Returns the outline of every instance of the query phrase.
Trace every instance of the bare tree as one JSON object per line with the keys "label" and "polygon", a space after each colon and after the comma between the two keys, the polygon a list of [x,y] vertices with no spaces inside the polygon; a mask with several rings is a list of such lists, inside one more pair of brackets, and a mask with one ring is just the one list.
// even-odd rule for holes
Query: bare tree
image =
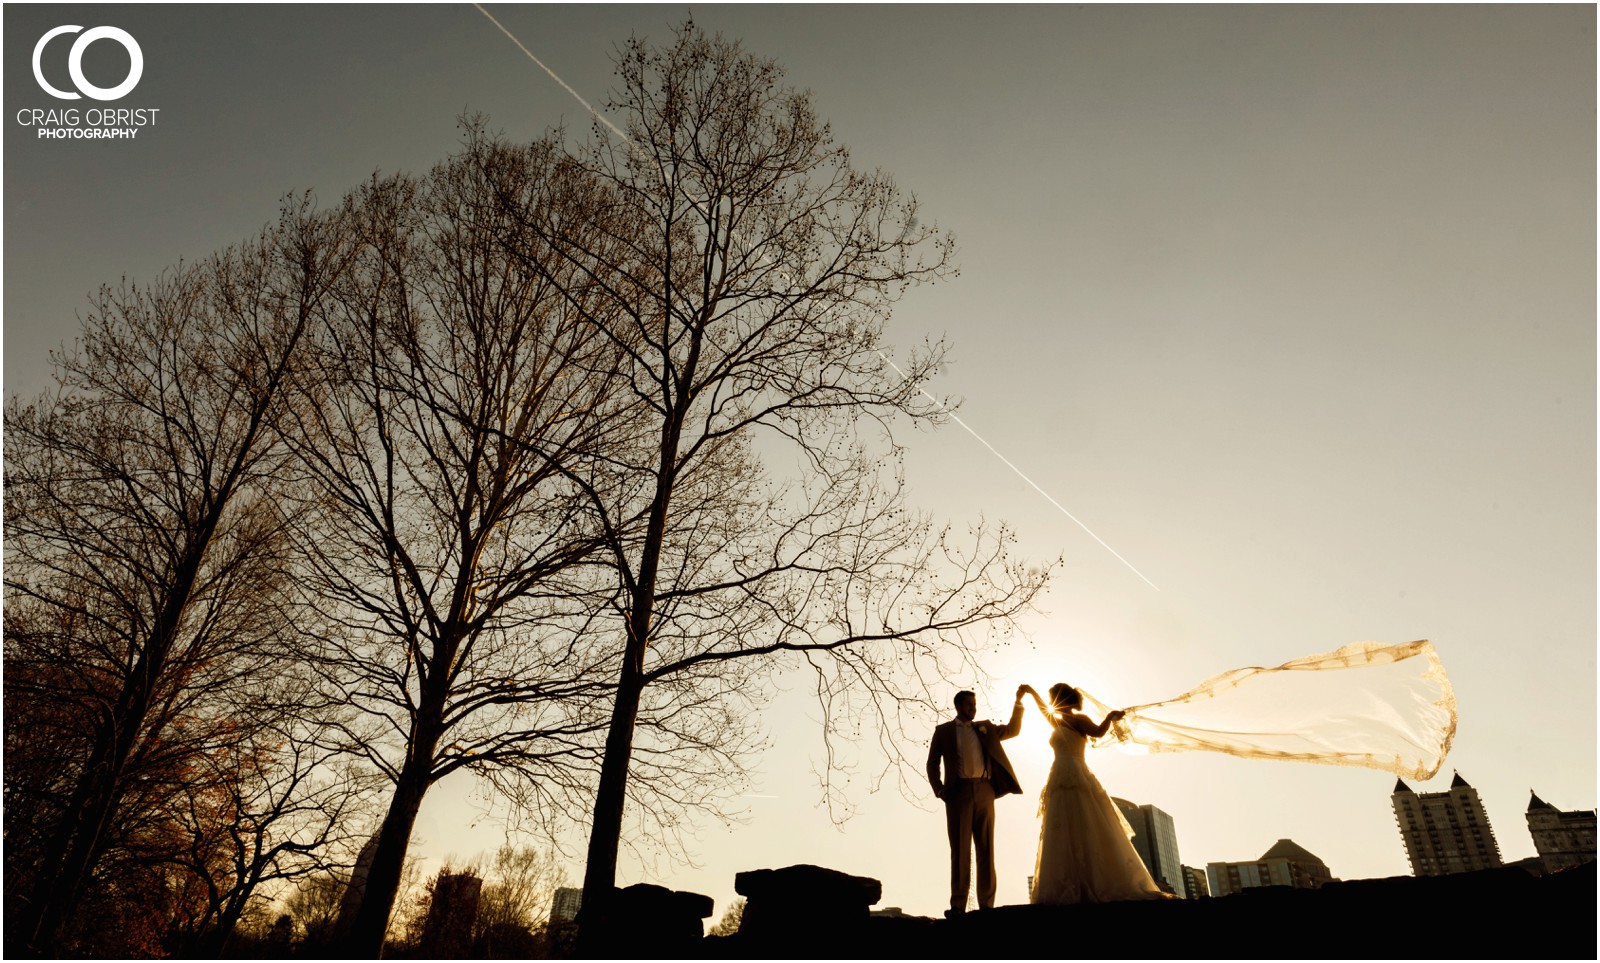
{"label": "bare tree", "polygon": [[[150,815],[187,759],[232,739],[226,699],[267,672],[283,634],[287,544],[277,504],[282,451],[269,430],[317,304],[339,269],[339,218],[293,202],[261,237],[194,266],[179,266],[150,285],[102,289],[84,323],[81,346],[57,358],[57,390],[31,405],[7,403],[5,473],[7,706],[50,721],[49,744],[63,753],[55,776],[34,788],[16,784],[7,767],[7,937],[34,954],[60,952],[62,931],[115,842],[130,863],[147,867],[157,858]],[[7,749],[30,737],[15,730],[8,710]]]}
{"label": "bare tree", "polygon": [[937,422],[943,409],[921,390],[943,359],[943,346],[928,344],[902,363],[903,377],[887,369],[882,332],[890,308],[909,285],[935,280],[950,271],[951,238],[919,222],[916,202],[883,174],[857,171],[803,94],[783,86],[780,68],[687,25],[667,50],[631,40],[619,55],[620,90],[607,110],[625,119],[627,140],[607,140],[601,128],[575,156],[594,198],[597,233],[575,234],[530,222],[565,270],[582,270],[583,292],[604,291],[608,311],[585,314],[623,355],[641,442],[591,476],[575,476],[601,519],[620,584],[616,684],[588,847],[583,917],[602,919],[614,882],[625,811],[669,819],[679,807],[714,804],[715,788],[758,743],[748,722],[771,672],[796,668],[810,670],[825,711],[825,738],[854,728],[863,710],[889,724],[982,638],[1031,604],[1048,575],[1007,557],[1008,532],[981,528],[961,539],[906,507],[894,436],[896,422]]}
{"label": "bare tree", "polygon": [[507,926],[530,930],[540,924],[552,901],[555,890],[565,884],[565,876],[552,851],[506,843],[496,851],[479,873],[485,881],[480,902],[478,923],[480,934],[489,934],[497,927]]}
{"label": "bare tree", "polygon": [[[451,856],[436,874],[420,885],[405,914],[404,924],[391,926],[392,938],[409,952],[436,955],[468,955],[480,958],[527,958],[532,955],[541,955],[541,938],[555,889],[566,881],[553,851],[507,843],[491,854],[481,853],[463,864]],[[456,933],[467,938],[446,945],[437,941],[438,931],[428,931],[439,922],[434,905],[444,879],[470,877],[481,882],[469,934]]]}
{"label": "bare tree", "polygon": [[337,870],[324,870],[301,878],[285,901],[285,906],[294,924],[298,929],[301,942],[319,951],[331,945],[334,928],[348,883],[348,874]]}
{"label": "bare tree", "polygon": [[348,758],[320,745],[315,732],[325,720],[306,714],[315,704],[295,674],[273,680],[263,680],[249,704],[240,707],[240,718],[252,720],[247,733],[235,744],[194,759],[169,806],[187,844],[169,859],[200,887],[203,898],[190,918],[179,921],[177,944],[190,953],[211,956],[222,954],[240,921],[266,890],[350,863],[368,825],[374,773]]}
{"label": "bare tree", "polygon": [[572,476],[574,462],[594,458],[630,432],[614,345],[589,320],[609,309],[584,293],[593,283],[559,262],[523,222],[570,219],[575,235],[592,222],[556,170],[560,157],[550,146],[506,149],[469,123],[466,151],[423,178],[376,179],[351,198],[363,243],[317,334],[318,377],[305,382],[299,422],[289,428],[311,496],[298,510],[301,551],[306,555],[318,637],[310,657],[329,693],[362,718],[341,727],[344,742],[387,775],[393,787],[350,936],[351,953],[380,953],[415,817],[430,785],[454,771],[469,768],[517,792],[526,812],[552,821],[583,803],[596,766],[605,652],[586,636],[589,625],[615,587],[595,558],[600,535]]}
{"label": "bare tree", "polygon": [[707,935],[712,936],[732,936],[739,932],[746,903],[744,897],[737,897],[728,906],[719,922],[710,928]]}

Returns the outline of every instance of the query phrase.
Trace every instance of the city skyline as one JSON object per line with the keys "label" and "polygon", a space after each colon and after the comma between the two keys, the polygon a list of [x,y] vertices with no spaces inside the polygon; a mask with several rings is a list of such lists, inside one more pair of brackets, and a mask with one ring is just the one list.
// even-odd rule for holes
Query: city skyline
{"label": "city skyline", "polygon": [[[957,241],[961,275],[908,293],[889,325],[898,351],[947,334],[954,362],[934,382],[973,430],[1146,576],[1144,582],[956,424],[903,438],[912,501],[961,528],[984,516],[1020,530],[1019,555],[1067,562],[1041,610],[975,680],[981,718],[1006,718],[1015,685],[1071,681],[1114,706],[1159,702],[1227,668],[1280,663],[1361,640],[1433,639],[1452,677],[1461,715],[1455,747],[1437,777],[1408,785],[1429,793],[1470,772],[1510,863],[1535,851],[1520,824],[1529,786],[1574,809],[1595,804],[1594,10],[1590,8],[761,8],[697,8],[695,22],[779,62],[862,167],[888,170]],[[374,171],[424,171],[459,148],[458,116],[480,110],[513,140],[592,123],[585,109],[472,7],[260,8],[6,7],[6,397],[46,389],[48,351],[72,338],[90,292],[125,275],[143,281],[256,233],[286,193],[307,190],[328,206]],[[868,745],[854,750],[853,818],[834,829],[810,773],[823,755],[804,677],[788,678],[762,718],[771,736],[735,823],[696,817],[685,828],[693,867],[647,844],[625,857],[621,882],[651,881],[715,896],[720,918],[738,871],[808,862],[884,880],[883,904],[931,915],[943,900],[943,815],[915,775],[928,733],[904,733],[908,800]],[[1385,772],[1239,760],[1212,754],[1137,755],[1093,750],[1089,761],[1111,795],[1160,807],[1180,826],[1186,864],[1232,860],[1292,837],[1343,879],[1406,873]],[[30,73],[34,42],[57,25],[105,23],[138,38],[145,70],[128,106],[160,110],[133,140],[96,142],[41,139],[18,111],[54,105]],[[664,40],[686,8],[488,8],[574,91],[599,106],[612,82],[610,52],[634,33]],[[1008,746],[1025,793],[998,803],[1000,903],[1024,902],[1049,751],[1036,714]],[[450,776],[428,796],[417,828],[427,865],[496,848],[509,813],[468,778]],[[567,840],[574,884],[582,840]]]}

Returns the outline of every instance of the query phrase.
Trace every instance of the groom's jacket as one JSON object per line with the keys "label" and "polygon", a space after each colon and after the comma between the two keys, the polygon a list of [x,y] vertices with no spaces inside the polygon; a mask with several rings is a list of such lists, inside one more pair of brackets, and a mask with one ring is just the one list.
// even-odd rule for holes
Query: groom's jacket
{"label": "groom's jacket", "polygon": [[[1022,704],[1017,703],[1009,722],[1003,726],[987,720],[972,722],[988,760],[989,779],[996,797],[1023,791],[1000,742],[1020,734],[1023,713]],[[945,776],[951,780],[958,771],[956,721],[952,720],[936,727],[933,734],[927,765],[928,776],[936,794],[942,793],[945,784],[940,775],[940,765],[942,760]]]}

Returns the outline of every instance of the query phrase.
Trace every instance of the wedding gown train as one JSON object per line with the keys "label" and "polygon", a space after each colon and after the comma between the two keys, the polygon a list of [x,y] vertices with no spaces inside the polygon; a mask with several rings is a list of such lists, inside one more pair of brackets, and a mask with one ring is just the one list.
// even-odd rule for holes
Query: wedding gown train
{"label": "wedding gown train", "polygon": [[1033,904],[1099,903],[1132,899],[1156,899],[1164,897],[1131,843],[1133,831],[1085,762],[1086,737],[1067,724],[1056,724],[1049,739],[1055,759],[1040,801],[1041,833],[1031,896]]}

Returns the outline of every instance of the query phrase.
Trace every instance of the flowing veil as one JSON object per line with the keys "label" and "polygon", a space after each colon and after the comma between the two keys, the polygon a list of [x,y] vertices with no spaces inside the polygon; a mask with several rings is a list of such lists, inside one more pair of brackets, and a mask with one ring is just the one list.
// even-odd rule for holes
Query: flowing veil
{"label": "flowing veil", "polygon": [[[1291,760],[1333,765],[1366,767],[1424,780],[1438,773],[1453,739],[1458,718],[1452,687],[1434,647],[1426,639],[1402,644],[1354,643],[1329,653],[1301,658],[1273,667],[1246,667],[1222,673],[1177,698],[1131,708],[1098,743],[1127,742],[1155,751],[1207,750],[1248,758]],[[1084,692],[1084,701],[1102,713],[1111,708]]]}

